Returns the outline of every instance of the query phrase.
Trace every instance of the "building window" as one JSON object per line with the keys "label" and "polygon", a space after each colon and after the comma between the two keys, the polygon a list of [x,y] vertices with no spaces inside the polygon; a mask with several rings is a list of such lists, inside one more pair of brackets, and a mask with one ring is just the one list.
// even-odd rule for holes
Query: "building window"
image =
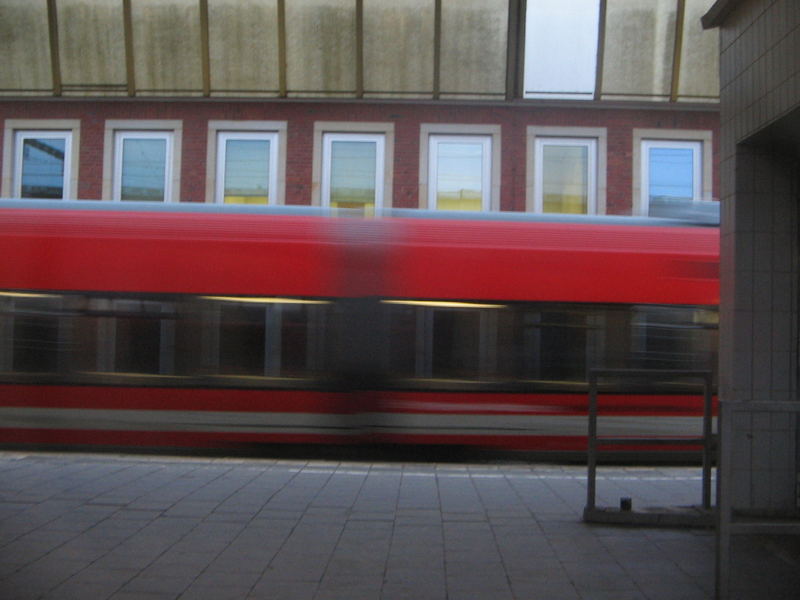
{"label": "building window", "polygon": [[701,195],[701,144],[697,142],[689,142],[654,140],[644,140],[642,144],[642,198],[647,207],[646,212],[657,212],[660,203],[667,205],[673,202],[697,201]]}
{"label": "building window", "polygon": [[79,120],[57,120],[43,119],[27,120],[9,119],[5,121],[4,136],[2,184],[0,194],[5,197],[41,199],[68,199],[77,197],[77,154],[79,139]]}
{"label": "building window", "polygon": [[104,160],[103,198],[119,201],[139,201],[168,202],[177,201],[180,196],[180,165],[182,126],[181,121],[156,120],[152,121],[132,121],[106,121]]}
{"label": "building window", "polygon": [[670,216],[684,204],[702,200],[710,200],[712,195],[711,180],[711,131],[665,130],[642,130],[634,129],[634,212],[641,215],[658,216]]}
{"label": "building window", "polygon": [[216,202],[228,204],[275,204],[276,200],[278,137],[277,133],[251,132],[219,132],[217,140]]}
{"label": "building window", "polygon": [[208,123],[206,186],[206,203],[280,205],[284,203],[284,178],[286,155],[284,141],[288,124],[284,121],[212,121]]}
{"label": "building window", "polygon": [[528,165],[528,210],[537,213],[583,214],[601,214],[605,212],[605,147],[606,134],[604,129],[562,128],[539,128],[529,127],[528,132]]}
{"label": "building window", "polygon": [[14,183],[13,196],[23,198],[64,199],[67,195],[70,169],[71,133],[62,131],[17,131],[15,142]]}
{"label": "building window", "polygon": [[436,210],[482,211],[499,210],[501,126],[495,125],[423,124],[421,128],[420,155],[420,207]]}
{"label": "building window", "polygon": [[316,122],[314,128],[314,156],[312,168],[312,203],[336,211],[346,210],[350,214],[368,216],[379,214],[386,207],[392,207],[392,186],[394,131],[394,123],[354,122]]}
{"label": "building window", "polygon": [[164,202],[170,198],[170,186],[171,178],[169,157],[172,151],[172,134],[168,132],[154,132],[122,131],[115,134],[114,200],[129,201],[153,201]]}
{"label": "building window", "polygon": [[355,134],[325,133],[323,139],[322,206],[335,210],[348,209],[364,216],[371,216],[380,211],[383,205],[383,182],[385,141],[382,134]]}
{"label": "building window", "polygon": [[538,138],[536,144],[534,169],[536,178],[535,197],[536,205],[535,212],[547,213],[592,214],[596,213],[596,188],[595,183],[596,141],[591,139],[551,138]]}
{"label": "building window", "polygon": [[491,136],[430,135],[429,140],[429,164],[428,205],[430,209],[451,210],[482,211],[489,210],[491,195]]}
{"label": "building window", "polygon": [[595,87],[597,59],[599,12],[600,0],[538,0],[534,2],[528,2],[526,11],[525,42],[524,96],[528,98],[593,99]]}

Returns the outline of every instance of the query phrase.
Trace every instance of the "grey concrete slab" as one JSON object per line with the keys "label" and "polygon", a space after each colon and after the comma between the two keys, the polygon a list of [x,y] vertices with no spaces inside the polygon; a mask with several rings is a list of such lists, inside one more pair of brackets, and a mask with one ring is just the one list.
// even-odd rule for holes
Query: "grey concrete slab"
{"label": "grey concrete slab", "polygon": [[[586,492],[586,469],[578,466],[510,464],[442,464],[200,458],[82,454],[0,452],[0,596],[3,600],[91,598],[95,599],[346,600],[489,600],[545,598],[549,600],[657,600],[677,598],[708,600],[713,597],[713,534],[708,530],[655,529],[591,525],[581,521]],[[700,494],[699,468],[613,468],[598,471],[598,501],[617,502],[620,495],[633,496],[635,504],[693,504]]]}

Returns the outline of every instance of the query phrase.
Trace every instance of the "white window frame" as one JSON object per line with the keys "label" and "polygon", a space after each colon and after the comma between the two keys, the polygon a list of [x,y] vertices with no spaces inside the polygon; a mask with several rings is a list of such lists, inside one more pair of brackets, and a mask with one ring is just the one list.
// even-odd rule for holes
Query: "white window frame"
{"label": "white window frame", "polygon": [[267,192],[268,196],[268,205],[275,205],[276,201],[278,170],[278,154],[279,137],[277,132],[246,132],[218,131],[217,136],[217,149],[216,180],[214,202],[224,204],[225,178],[225,168],[227,149],[226,141],[237,140],[269,141],[269,165],[268,169],[269,185]]}
{"label": "white window frame", "polygon": [[587,148],[587,215],[597,214],[597,140],[593,138],[545,137],[538,137],[535,142],[534,159],[534,213],[543,213],[543,192],[544,166],[543,162],[544,148],[549,145],[580,147]]}
{"label": "white window frame", "polygon": [[114,201],[123,201],[121,198],[122,179],[123,147],[125,140],[142,139],[164,140],[166,144],[164,178],[164,197],[163,202],[169,202],[172,197],[171,183],[172,183],[171,160],[173,149],[173,136],[172,132],[164,131],[123,131],[115,131],[114,145],[113,196]]}
{"label": "white window frame", "polygon": [[539,149],[541,140],[557,143],[565,140],[578,142],[589,141],[593,142],[594,152],[589,151],[589,175],[590,181],[588,214],[606,214],[607,172],[607,128],[531,126],[527,126],[526,188],[526,211],[541,214],[543,206],[542,185],[542,153]]}
{"label": "white window frame", "polygon": [[61,199],[68,199],[69,191],[69,183],[71,168],[71,132],[67,131],[20,130],[15,132],[14,151],[14,176],[13,197],[22,198],[22,175],[24,142],[28,139],[61,139],[65,141],[64,161],[63,165],[62,188],[62,195]]}
{"label": "white window frame", "polygon": [[269,205],[282,205],[285,201],[286,150],[284,140],[286,139],[287,121],[245,121],[211,120],[208,125],[206,173],[206,184],[205,203],[212,203],[222,202],[218,198],[219,160],[218,155],[220,154],[219,139],[220,134],[230,134],[232,139],[239,139],[246,134],[253,134],[274,135],[277,142],[271,143],[271,154],[273,146],[278,154],[270,156],[270,195]]}
{"label": "white window frame", "polygon": [[702,198],[703,178],[702,172],[703,152],[702,141],[682,141],[646,139],[641,141],[641,210],[644,215],[649,215],[650,192],[649,194],[650,172],[649,151],[654,148],[687,149],[692,151],[692,201],[696,202]]}
{"label": "white window frame", "polygon": [[375,185],[375,200],[374,211],[377,216],[384,208],[384,193],[385,149],[386,143],[384,134],[327,132],[322,134],[322,169],[321,192],[321,206],[330,209],[332,147],[334,142],[364,142],[376,144]]}
{"label": "white window frame", "polygon": [[[312,173],[311,202],[313,206],[329,206],[329,195],[327,205],[323,202],[322,183],[324,173],[323,164],[327,160],[323,147],[323,139],[326,134],[366,134],[383,135],[384,143],[382,171],[381,203],[383,209],[391,208],[393,201],[392,197],[393,181],[395,124],[391,122],[329,121],[318,121],[314,123]],[[380,213],[376,205],[376,216]]]}
{"label": "white window frame", "polygon": [[166,179],[164,203],[178,202],[180,198],[180,189],[182,138],[183,125],[181,120],[107,120],[105,126],[102,199],[119,202],[121,187],[121,154],[118,149],[120,143],[118,134],[122,134],[125,138],[129,134],[140,134],[139,138],[156,138],[160,136],[169,136],[165,171]]}
{"label": "white window frame", "polygon": [[643,150],[644,141],[661,142],[700,143],[700,191],[695,200],[712,200],[713,191],[713,135],[711,130],[655,129],[645,129],[633,128],[633,173],[632,182],[633,214],[647,216],[649,211],[649,194],[642,181],[646,164],[646,154]]}
{"label": "white window frame", "polygon": [[485,212],[490,210],[491,206],[492,186],[492,137],[488,135],[464,135],[442,134],[430,134],[428,138],[428,207],[432,210],[438,209],[438,191],[437,187],[439,154],[436,147],[440,143],[465,143],[480,144],[482,149],[482,167],[481,178],[482,182],[481,211]]}
{"label": "white window frame", "polygon": [[[431,137],[456,137],[462,140],[469,138],[481,138],[485,137],[489,139],[489,161],[484,160],[483,166],[489,168],[489,178],[484,188],[489,194],[487,203],[483,207],[484,211],[500,211],[501,175],[501,125],[489,124],[478,125],[472,124],[443,124],[423,123],[420,128],[419,195],[419,208],[424,209],[431,209],[435,208],[435,180],[430,173],[431,167]],[[431,204],[431,194],[434,194],[434,200]]]}
{"label": "white window frame", "polygon": [[4,197],[19,197],[21,193],[21,161],[22,147],[18,137],[21,133],[25,138],[44,137],[63,137],[67,139],[65,149],[63,194],[62,199],[78,199],[78,174],[80,138],[80,121],[76,119],[6,119],[4,126],[4,138],[2,160],[2,175],[0,183],[0,194]]}

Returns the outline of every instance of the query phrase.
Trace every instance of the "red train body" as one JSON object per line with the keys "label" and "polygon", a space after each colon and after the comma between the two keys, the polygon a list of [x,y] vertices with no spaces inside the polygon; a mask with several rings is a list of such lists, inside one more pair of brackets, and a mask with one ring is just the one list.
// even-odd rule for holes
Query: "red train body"
{"label": "red train body", "polygon": [[[264,443],[346,443],[365,440],[390,443],[465,444],[532,450],[585,450],[587,369],[594,367],[714,368],[718,285],[718,232],[715,228],[548,222],[389,218],[366,221],[309,216],[234,212],[56,209],[21,204],[0,209],[0,405],[0,444],[219,447]],[[676,385],[625,390],[606,397],[609,433],[692,434],[699,426],[700,400]]]}

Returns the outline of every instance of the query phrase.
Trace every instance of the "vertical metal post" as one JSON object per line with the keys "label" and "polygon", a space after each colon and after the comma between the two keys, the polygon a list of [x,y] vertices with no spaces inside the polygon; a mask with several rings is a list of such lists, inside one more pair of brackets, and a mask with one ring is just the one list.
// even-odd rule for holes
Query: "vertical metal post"
{"label": "vertical metal post", "polygon": [[54,96],[62,96],[62,81],[60,65],[60,54],[58,28],[57,11],[56,0],[47,0],[49,40],[51,63],[52,87]]}
{"label": "vertical metal post", "polygon": [[520,40],[525,38],[520,35],[521,21],[524,21],[524,9],[520,9],[524,4],[524,0],[509,0],[508,7],[507,47],[506,70],[506,100],[511,101],[520,96],[519,87],[519,66],[521,60]]}
{"label": "vertical metal post", "polygon": [[602,93],[604,66],[604,58],[606,31],[607,9],[607,0],[600,0],[598,27],[598,37],[596,59],[597,60],[595,78],[595,87],[593,99],[597,101],[601,99]]}
{"label": "vertical metal post", "polygon": [[685,9],[685,0],[677,0],[676,12],[675,37],[673,47],[673,55],[671,79],[670,94],[670,102],[676,102],[678,97],[680,80],[681,65]]}
{"label": "vertical metal post", "polygon": [[208,0],[200,0],[199,6],[200,18],[201,57],[202,83],[202,93],[204,97],[209,97],[211,88],[210,65],[210,51],[209,28],[209,11]]}
{"label": "vertical metal post", "polygon": [[434,54],[433,59],[434,63],[433,68],[433,99],[440,99],[440,72],[441,50],[442,20],[442,4],[441,0],[435,0],[434,9]]}
{"label": "vertical metal post", "polygon": [[125,46],[126,78],[128,96],[134,97],[136,93],[134,45],[133,35],[133,21],[131,0],[123,0],[123,18]]}
{"label": "vertical metal post", "polygon": [[356,87],[355,94],[357,98],[363,98],[364,94],[364,17],[363,0],[356,0],[355,13],[356,11],[356,63],[355,67]]}
{"label": "vertical metal post", "polygon": [[587,510],[595,510],[596,482],[597,440],[597,374],[592,371],[589,375],[589,414],[587,458],[588,470],[587,493]]}
{"label": "vertical metal post", "polygon": [[710,373],[706,373],[703,379],[704,393],[703,436],[702,491],[702,502],[703,508],[707,510],[711,508],[711,481],[712,455],[714,444],[712,426],[712,382]]}
{"label": "vertical metal post", "polygon": [[288,68],[287,61],[287,35],[286,12],[285,0],[277,0],[278,40],[278,59],[279,81],[279,97],[283,98],[287,97],[288,93],[287,72]]}

